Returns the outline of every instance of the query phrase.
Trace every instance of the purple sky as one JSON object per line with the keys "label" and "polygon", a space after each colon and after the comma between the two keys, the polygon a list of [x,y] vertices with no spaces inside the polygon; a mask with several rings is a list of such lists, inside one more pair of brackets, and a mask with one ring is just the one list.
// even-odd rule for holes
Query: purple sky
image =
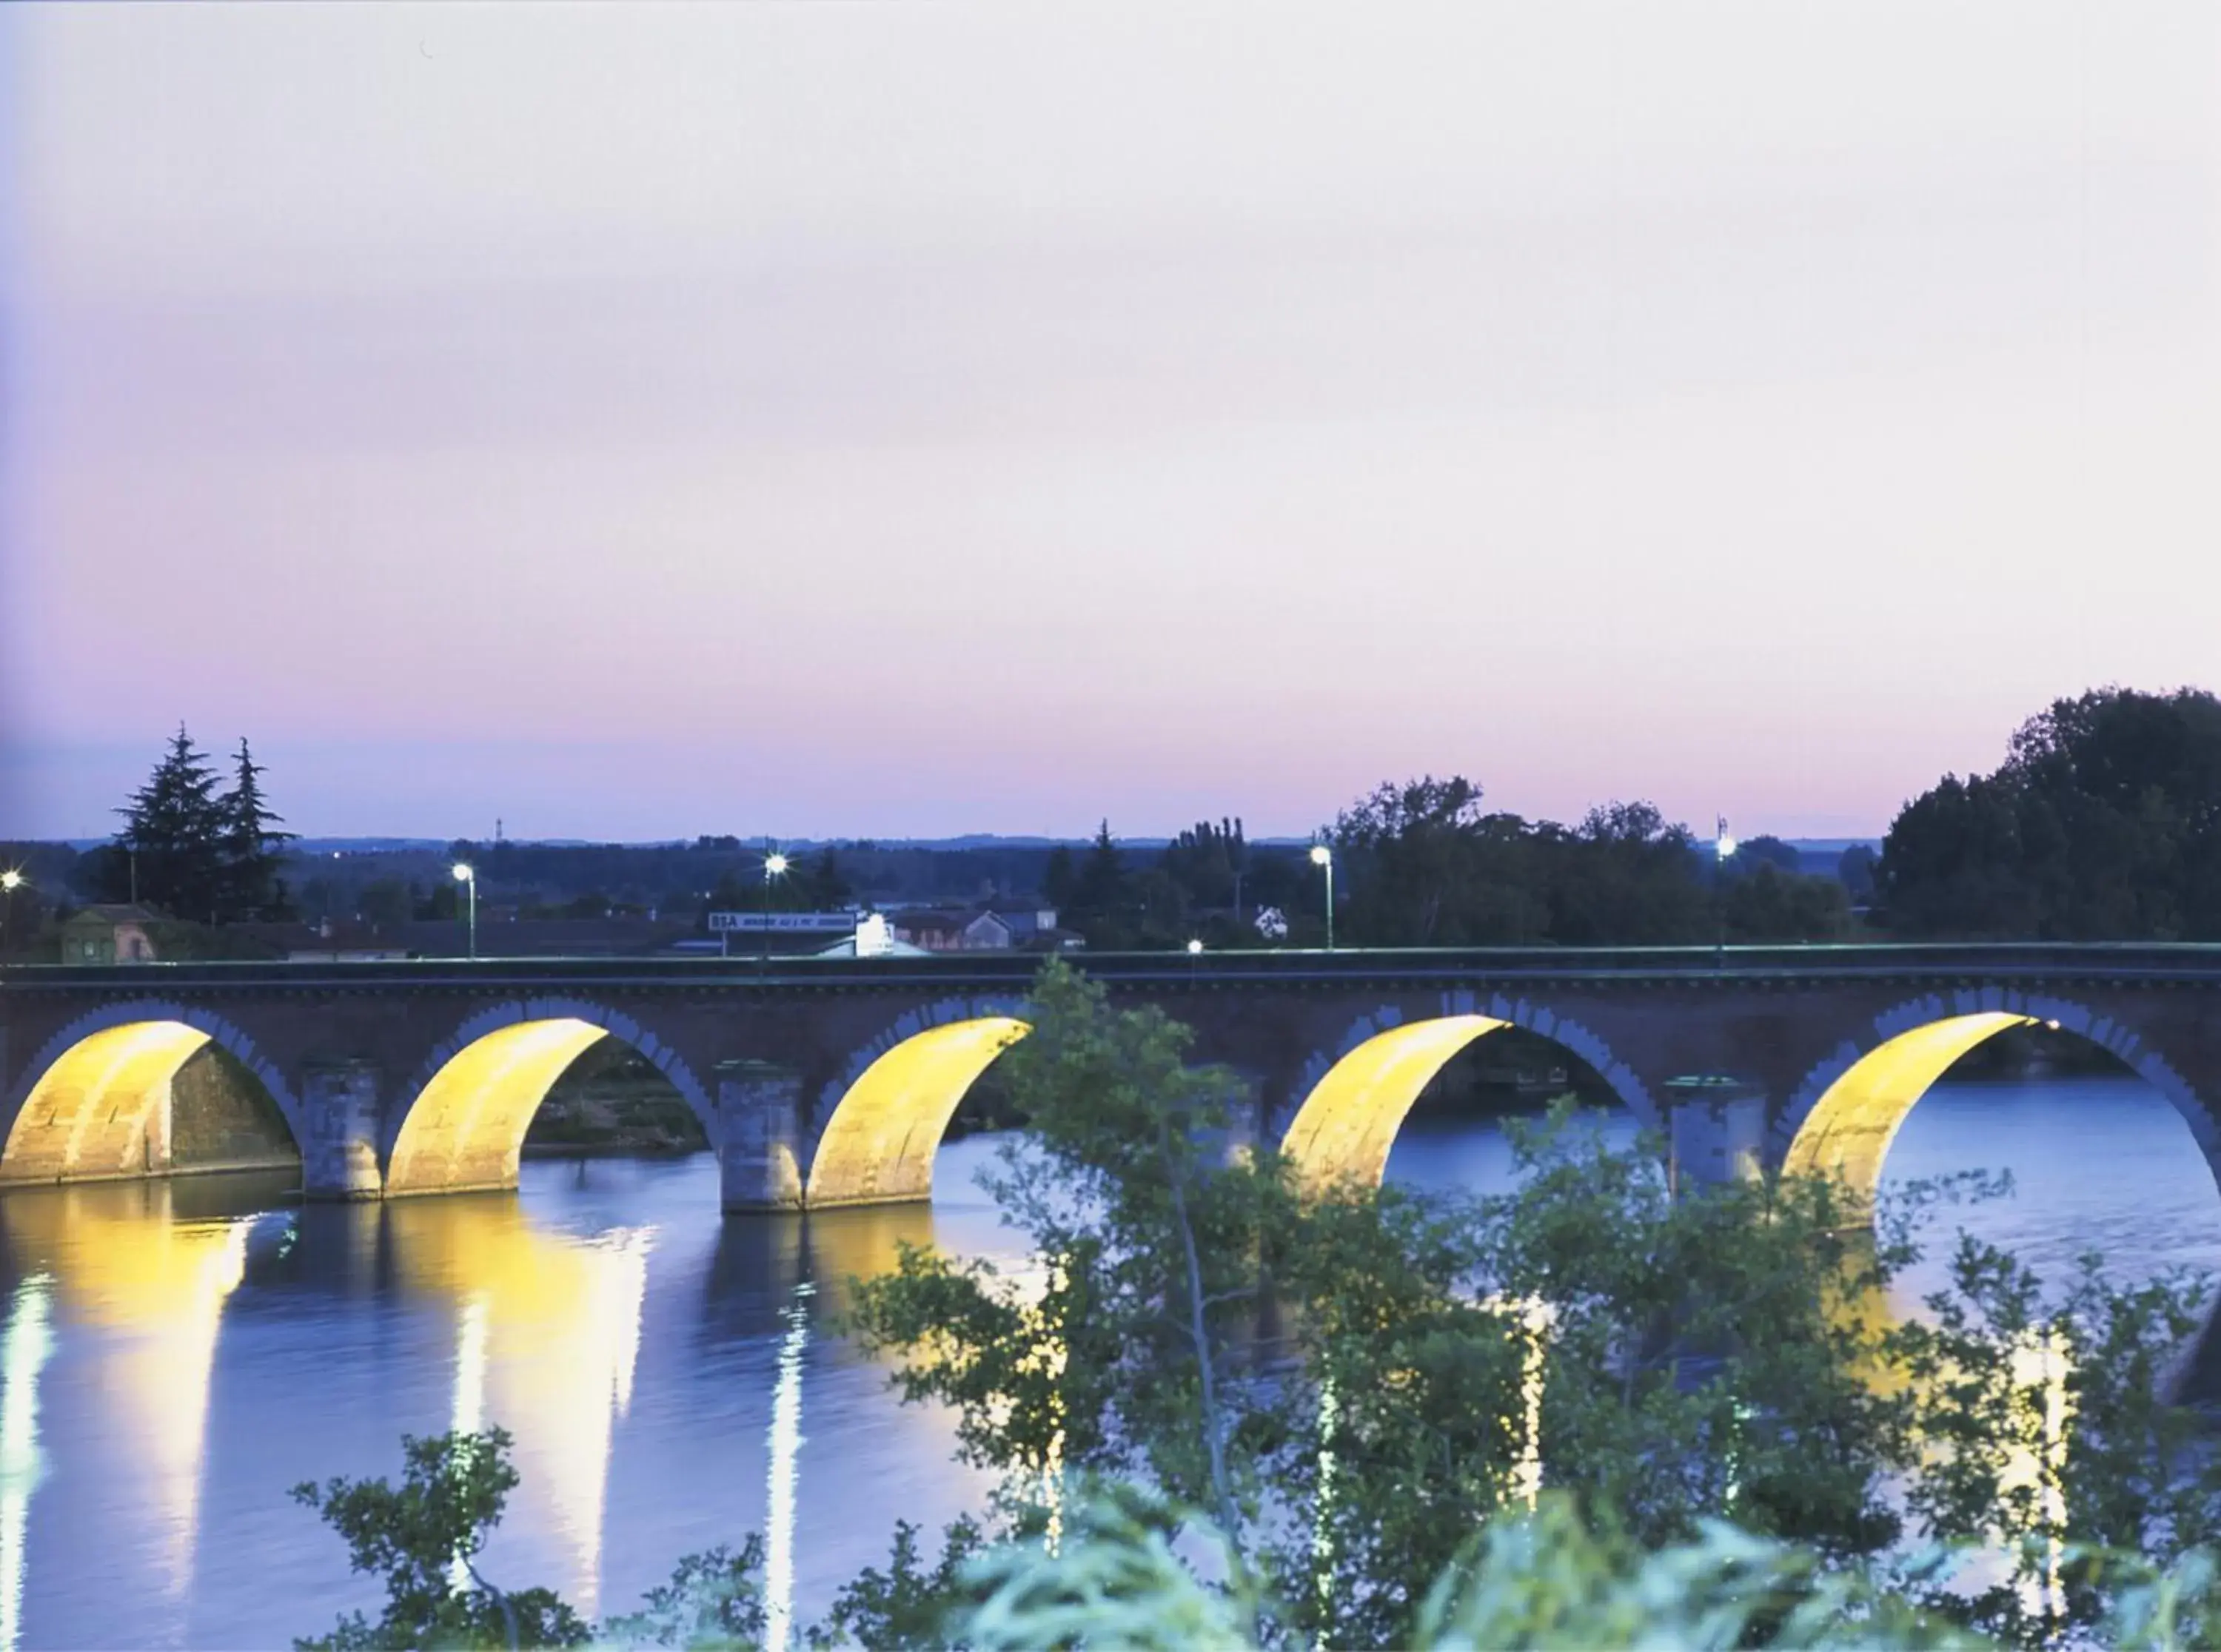
{"label": "purple sky", "polygon": [[1751,832],[1868,834],[1944,770],[1993,767],[2023,717],[2093,683],[2221,684],[2220,12],[2183,3],[1820,3],[979,6],[876,5],[0,8],[0,837],[100,833],[180,717],[212,748],[253,737],[282,810],[307,832],[635,838],[716,831],[821,835],[1163,830],[1236,811],[1258,832],[1304,832],[1383,776],[1465,771],[1501,807],[1564,819],[1615,795]]}

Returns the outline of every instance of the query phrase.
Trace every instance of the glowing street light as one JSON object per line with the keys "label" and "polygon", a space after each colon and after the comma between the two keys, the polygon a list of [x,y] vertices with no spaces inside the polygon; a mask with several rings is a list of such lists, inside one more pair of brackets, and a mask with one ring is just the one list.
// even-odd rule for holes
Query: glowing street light
{"label": "glowing street light", "polygon": [[763,927],[760,959],[767,965],[769,957],[770,915],[771,888],[773,878],[786,874],[791,863],[787,857],[774,850],[766,853],[763,862],[762,908]]}
{"label": "glowing street light", "polygon": [[1204,950],[1204,943],[1198,938],[1192,938],[1186,942],[1186,950],[1192,956],[1200,955]]}
{"label": "glowing street light", "polygon": [[475,870],[469,863],[457,862],[452,868],[453,876],[466,888],[467,909],[468,957],[474,961],[476,955],[476,882]]}
{"label": "glowing street light", "polygon": [[1334,922],[1335,913],[1332,851],[1327,844],[1320,843],[1311,846],[1310,856],[1311,862],[1323,870],[1324,875],[1326,939],[1326,950],[1331,951],[1334,948]]}
{"label": "glowing street light", "polygon": [[4,957],[7,938],[12,918],[13,895],[26,881],[19,869],[9,868],[0,871],[0,957]]}
{"label": "glowing street light", "polygon": [[1716,969],[1724,966],[1725,918],[1726,907],[1724,875],[1725,864],[1737,851],[1739,846],[1736,839],[1728,832],[1728,824],[1724,816],[1716,816],[1715,859],[1716,866],[1715,891],[1718,907],[1718,915],[1716,944]]}

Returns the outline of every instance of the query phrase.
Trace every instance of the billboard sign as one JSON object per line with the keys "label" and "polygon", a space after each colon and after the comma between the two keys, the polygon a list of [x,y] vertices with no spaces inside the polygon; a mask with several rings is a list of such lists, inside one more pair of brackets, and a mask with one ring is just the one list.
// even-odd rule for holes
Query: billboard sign
{"label": "billboard sign", "polygon": [[776,912],[771,913],[713,911],[707,914],[708,927],[712,932],[851,933],[858,923],[858,915],[851,912],[817,913]]}

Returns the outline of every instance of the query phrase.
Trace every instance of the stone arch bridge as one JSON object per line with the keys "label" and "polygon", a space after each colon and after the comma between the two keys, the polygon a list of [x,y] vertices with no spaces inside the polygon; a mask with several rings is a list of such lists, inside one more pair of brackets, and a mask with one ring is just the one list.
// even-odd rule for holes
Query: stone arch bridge
{"label": "stone arch bridge", "polygon": [[[0,971],[0,1185],[166,1174],[172,1078],[205,1043],[219,1043],[257,1075],[295,1136],[310,1197],[360,1199],[514,1186],[524,1129],[556,1076],[593,1042],[615,1036],[654,1063],[697,1113],[719,1158],[727,1209],[779,1209],[913,1200],[929,1193],[934,1152],[965,1091],[1009,1042],[1023,1036],[1031,957],[972,956],[881,960],[503,960],[12,968]],[[1594,1069],[1640,1121],[1667,1131],[1679,1175],[1710,1180],[1759,1164],[1834,1168],[1870,1188],[1895,1130],[1925,1089],[1962,1054],[2011,1025],[2045,1022],[2104,1045],[2170,1099],[2221,1180],[2221,947],[1983,945],[1486,951],[1367,951],[1095,956],[1078,960],[1122,1004],[1154,1003],[1196,1031],[1195,1057],[1230,1066],[1248,1087],[1248,1132],[1283,1144],[1307,1175],[1378,1178],[1404,1114],[1443,1063],[1475,1039],[1514,1025],[1554,1042]]]}

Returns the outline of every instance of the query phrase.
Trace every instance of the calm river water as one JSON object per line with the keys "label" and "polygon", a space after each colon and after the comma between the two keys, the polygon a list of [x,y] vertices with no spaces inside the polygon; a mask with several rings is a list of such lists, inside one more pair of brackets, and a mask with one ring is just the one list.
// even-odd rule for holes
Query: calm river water
{"label": "calm river water", "polygon": [[[899,1237],[983,1255],[1009,1254],[1010,1238],[972,1179],[994,1148],[984,1137],[944,1148],[932,1207],[721,1220],[712,1162],[528,1163],[519,1194],[299,1208],[282,1176],[10,1193],[0,1197],[0,1647],[282,1646],[378,1594],[348,1573],[340,1542],[285,1494],[301,1479],[395,1472],[400,1434],[497,1421],[515,1434],[523,1482],[485,1564],[497,1582],[551,1585],[588,1612],[629,1610],[681,1554],[758,1530],[770,1537],[774,1583],[806,1622],[860,1565],[883,1559],[898,1515],[932,1527],[974,1502],[980,1484],[953,1462],[946,1419],[898,1403],[879,1369],[821,1329],[841,1277],[888,1263]],[[2018,1194],[1966,1213],[1966,1225],[2055,1269],[2093,1246],[2133,1276],[2175,1261],[2221,1269],[2221,1201],[2181,1120],[2157,1094],[2129,1079],[1941,1087],[1916,1109],[1890,1158],[1893,1176],[2010,1168]],[[1494,1128],[1417,1118],[1396,1146],[1392,1179],[1487,1190],[1507,1185],[1510,1156]]]}

